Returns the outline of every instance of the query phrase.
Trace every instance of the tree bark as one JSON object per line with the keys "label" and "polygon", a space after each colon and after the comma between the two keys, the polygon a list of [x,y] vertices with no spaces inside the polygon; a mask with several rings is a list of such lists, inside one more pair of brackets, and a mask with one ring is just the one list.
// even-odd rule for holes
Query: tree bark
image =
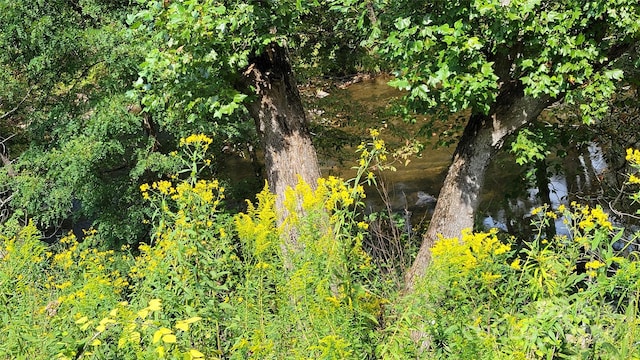
{"label": "tree bark", "polygon": [[502,147],[505,137],[536,118],[550,103],[550,97],[533,98],[525,96],[521,87],[513,86],[502,91],[488,115],[480,114],[471,115],[455,151],[452,162],[440,193],[432,219],[414,263],[405,276],[407,290],[411,292],[417,280],[421,278],[431,260],[431,248],[440,235],[446,238],[458,238],[462,230],[473,227],[475,214],[479,203],[479,195],[484,183],[486,170],[494,154]]}
{"label": "tree bark", "polygon": [[312,144],[308,123],[294,76],[286,48],[276,44],[271,44],[258,56],[254,58],[251,64],[244,73],[244,83],[250,87],[255,95],[255,99],[247,104],[247,109],[254,120],[265,151],[265,162],[266,176],[270,191],[276,194],[276,206],[279,212],[280,222],[287,215],[284,206],[284,195],[287,187],[295,187],[299,177],[315,189],[320,173],[316,152]]}

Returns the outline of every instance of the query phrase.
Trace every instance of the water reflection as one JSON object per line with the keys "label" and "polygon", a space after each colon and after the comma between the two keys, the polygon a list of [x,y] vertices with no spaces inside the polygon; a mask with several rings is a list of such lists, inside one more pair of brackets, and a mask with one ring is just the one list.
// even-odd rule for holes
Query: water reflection
{"label": "water reflection", "polygon": [[[487,172],[478,212],[477,224],[488,228],[495,227],[526,239],[530,236],[531,228],[530,214],[532,209],[548,202],[554,207],[574,201],[592,206],[600,203],[607,210],[606,191],[617,190],[614,186],[607,188],[604,183],[607,177],[613,174],[614,182],[621,177],[617,173],[617,166],[608,166],[607,159],[611,157],[597,142],[576,143],[562,149],[564,156],[548,158],[544,164],[546,176],[536,182],[525,178],[526,169],[516,164],[514,157],[505,150],[495,157]],[[380,78],[348,86],[347,93],[331,92],[324,100],[333,102],[333,106],[340,107],[340,103],[356,103],[362,107],[360,117],[356,118],[351,107],[344,113],[333,113],[328,109],[312,113],[313,120],[318,124],[340,132],[350,141],[346,145],[326,147],[330,151],[319,151],[319,159],[323,176],[333,175],[348,179],[355,177],[355,170],[351,169],[356,164],[355,146],[358,142],[351,138],[366,137],[368,128],[388,127],[382,133],[382,137],[388,142],[397,144],[403,142],[402,133],[407,137],[414,136],[418,125],[405,124],[401,119],[389,118],[382,120],[374,114],[376,109],[383,108],[395,97],[401,96],[400,92],[385,85],[388,79]],[[412,159],[408,166],[397,165],[397,172],[384,172],[379,179],[379,188],[368,188],[366,201],[367,212],[389,210],[411,220],[412,224],[417,225],[429,220],[453,154],[454,148],[435,148],[427,147],[419,158]],[[241,178],[252,177],[245,160],[239,160],[235,163],[229,162],[230,168],[246,172]],[[555,225],[555,233],[566,234],[568,230],[559,219]],[[327,132],[317,134],[315,141],[320,142],[336,135]],[[548,194],[539,192],[539,188],[548,189]]]}
{"label": "water reflection", "polygon": [[[547,175],[537,181],[528,181],[525,177],[526,169],[516,164],[514,158],[505,151],[496,156],[488,170],[479,208],[477,223],[487,228],[496,227],[516,235],[528,236],[530,231],[530,211],[546,202],[556,208],[561,204],[568,204],[574,201],[592,206],[601,203],[607,208],[604,180],[607,173],[614,173],[607,164],[605,152],[597,142],[585,144],[571,144],[563,150],[566,156],[545,160],[544,170]],[[437,197],[452,157],[453,147],[450,148],[426,149],[420,158],[414,159],[407,167],[399,166],[397,172],[386,172],[383,176],[382,183],[386,189],[380,194],[372,189],[369,190],[367,204],[369,210],[384,209],[387,204],[395,212],[411,212],[414,225],[430,218],[433,209],[434,201],[419,202],[427,195]],[[348,88],[351,98],[369,108],[388,103],[390,98],[401,95],[395,90],[389,88],[386,84],[387,79],[377,79],[353,85]],[[332,173],[348,178],[351,173],[345,168],[332,168]],[[555,233],[566,234],[567,230],[561,219],[555,223]],[[401,123],[394,123],[395,127],[411,126]],[[407,129],[407,134],[416,129]],[[549,190],[541,193],[540,188]]]}

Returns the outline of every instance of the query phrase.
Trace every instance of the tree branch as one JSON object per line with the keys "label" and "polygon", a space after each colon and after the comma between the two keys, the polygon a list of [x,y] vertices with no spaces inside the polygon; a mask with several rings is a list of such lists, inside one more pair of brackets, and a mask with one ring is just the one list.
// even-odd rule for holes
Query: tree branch
{"label": "tree branch", "polygon": [[31,92],[35,86],[31,86],[27,92],[27,93],[19,103],[12,109],[6,113],[0,116],[0,120],[4,119],[12,114],[17,111],[20,107],[26,100],[29,96]]}
{"label": "tree branch", "polygon": [[16,175],[14,169],[13,171],[12,162],[8,156],[8,151],[6,147],[5,142],[7,141],[16,135],[17,134],[12,134],[12,135],[8,137],[1,140],[0,143],[1,147],[0,150],[0,161],[2,161],[2,163],[7,169],[8,175],[12,177]]}

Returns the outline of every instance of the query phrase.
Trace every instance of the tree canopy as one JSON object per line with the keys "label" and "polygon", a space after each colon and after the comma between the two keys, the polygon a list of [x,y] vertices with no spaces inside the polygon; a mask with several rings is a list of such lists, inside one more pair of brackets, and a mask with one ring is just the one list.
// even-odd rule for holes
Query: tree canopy
{"label": "tree canopy", "polygon": [[554,99],[580,103],[585,119],[592,119],[603,112],[616,83],[624,74],[612,63],[637,41],[640,28],[638,21],[638,4],[634,1],[490,1],[460,1],[452,3],[439,2],[426,4],[396,2],[392,5],[381,5],[380,27],[384,29],[384,36],[379,44],[380,50],[397,68],[397,79],[390,84],[410,91],[409,99],[418,111],[427,112],[440,106],[453,113],[470,108],[474,113],[489,113],[499,94],[515,83],[524,88],[525,95],[535,97],[547,95]]}

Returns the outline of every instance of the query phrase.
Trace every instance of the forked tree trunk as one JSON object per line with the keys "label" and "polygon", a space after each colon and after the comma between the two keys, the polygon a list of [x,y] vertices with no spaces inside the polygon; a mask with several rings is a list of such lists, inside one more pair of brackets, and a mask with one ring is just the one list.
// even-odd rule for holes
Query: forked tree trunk
{"label": "forked tree trunk", "polygon": [[294,187],[298,182],[298,176],[314,188],[320,175],[316,152],[313,147],[306,117],[289,59],[287,48],[272,43],[261,54],[254,59],[244,74],[244,85],[249,86],[256,97],[247,106],[248,111],[255,121],[257,129],[264,146],[266,175],[270,190],[276,195],[276,206],[280,214],[280,221],[286,214],[284,207],[284,195],[287,187]]}
{"label": "forked tree trunk", "polygon": [[479,203],[479,195],[484,183],[486,170],[494,154],[502,147],[505,137],[527,123],[534,120],[550,102],[549,97],[535,98],[525,96],[521,89],[514,88],[509,91],[503,91],[498,97],[494,106],[488,115],[476,114],[471,116],[455,151],[452,162],[440,193],[429,228],[423,238],[423,242],[415,260],[405,277],[407,290],[412,291],[416,281],[420,279],[431,260],[431,248],[440,235],[446,238],[458,238],[462,230],[473,227],[475,214]]}

